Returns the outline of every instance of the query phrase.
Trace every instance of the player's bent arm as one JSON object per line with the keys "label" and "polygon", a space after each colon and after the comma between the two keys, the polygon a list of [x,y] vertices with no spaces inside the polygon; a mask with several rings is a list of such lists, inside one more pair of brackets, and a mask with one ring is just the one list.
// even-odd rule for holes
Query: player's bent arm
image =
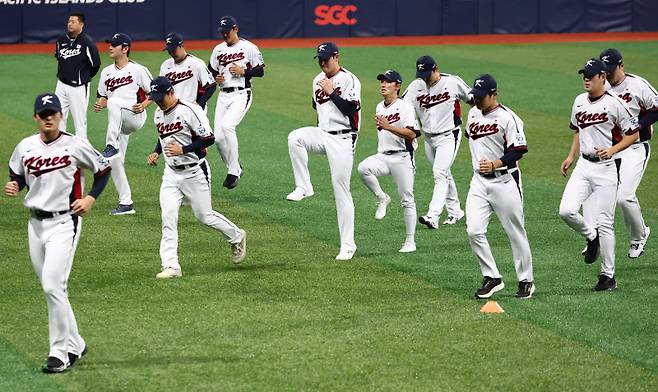
{"label": "player's bent arm", "polygon": [[416,130],[412,128],[400,127],[395,127],[390,125],[382,128],[398,136],[407,140],[412,141],[420,135],[420,131]]}
{"label": "player's bent arm", "polygon": [[94,106],[94,110],[97,112],[107,107],[107,97],[101,96],[99,95],[97,100]]}
{"label": "player's bent arm", "polygon": [[508,152],[504,154],[501,158],[494,161],[494,169],[504,166],[508,167],[512,167],[517,161],[519,161],[528,150],[526,146],[520,146],[518,147],[514,147],[508,150]]}
{"label": "player's bent arm", "polygon": [[347,116],[353,115],[355,113],[359,110],[359,102],[349,101],[344,99],[337,94],[335,90],[329,96],[331,100],[342,113]]}
{"label": "player's bent arm", "polygon": [[4,189],[5,195],[12,197],[14,197],[18,195],[19,191],[19,186],[17,182],[15,181],[10,181],[8,182],[7,182]]}
{"label": "player's bent arm", "polygon": [[193,142],[189,144],[182,147],[183,154],[186,154],[192,152],[201,150],[212,145],[215,141],[215,137],[211,134],[210,136],[206,137],[201,137],[197,139]]}
{"label": "player's bent arm", "polygon": [[639,124],[641,128],[646,128],[658,121],[658,107],[657,109],[651,110],[646,113],[639,121]]}
{"label": "player's bent arm", "polygon": [[204,93],[200,96],[198,98],[196,102],[197,104],[203,108],[204,108],[207,102],[211,98],[215,91],[218,85],[214,84],[210,85],[211,84],[204,86]]}
{"label": "player's bent arm", "polygon": [[94,181],[88,195],[81,199],[75,200],[71,205],[72,213],[82,216],[90,212],[91,209],[109,181],[110,175],[111,167],[107,167],[107,168],[94,174]]}
{"label": "player's bent arm", "polygon": [[253,68],[245,69],[244,74],[245,77],[263,77],[264,75],[264,65],[260,65]]}
{"label": "player's bent arm", "polygon": [[9,173],[10,181],[11,182],[16,182],[18,189],[16,190],[20,191],[26,186],[26,182],[25,177],[21,175],[16,173],[11,169],[10,170],[10,175]]}
{"label": "player's bent arm", "polygon": [[639,139],[639,133],[637,129],[633,133],[629,134],[625,134],[620,142],[611,147],[604,149],[597,149],[597,155],[602,159],[611,159],[613,155],[625,149],[634,143]]}

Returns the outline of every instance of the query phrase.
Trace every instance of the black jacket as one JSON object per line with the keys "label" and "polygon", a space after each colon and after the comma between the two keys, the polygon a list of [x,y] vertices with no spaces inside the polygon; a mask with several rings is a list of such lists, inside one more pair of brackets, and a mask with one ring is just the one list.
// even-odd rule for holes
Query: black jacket
{"label": "black jacket", "polygon": [[59,37],[55,46],[55,57],[58,62],[57,78],[64,83],[73,86],[78,86],[87,84],[98,72],[100,68],[100,57],[94,41],[88,35],[83,32],[74,39],[72,39],[66,34]]}

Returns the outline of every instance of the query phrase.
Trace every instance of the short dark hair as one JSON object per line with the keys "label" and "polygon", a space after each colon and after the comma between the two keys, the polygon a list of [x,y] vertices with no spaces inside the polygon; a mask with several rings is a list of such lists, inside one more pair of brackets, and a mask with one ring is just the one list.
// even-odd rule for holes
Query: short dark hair
{"label": "short dark hair", "polygon": [[71,17],[77,17],[81,23],[85,23],[85,17],[84,13],[80,12],[73,12],[69,15],[69,19]]}

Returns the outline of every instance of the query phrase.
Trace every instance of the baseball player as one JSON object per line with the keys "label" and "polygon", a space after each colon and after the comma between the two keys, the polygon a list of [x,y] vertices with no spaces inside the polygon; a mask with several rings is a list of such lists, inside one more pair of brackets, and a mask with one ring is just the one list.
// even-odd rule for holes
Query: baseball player
{"label": "baseball player", "polygon": [[109,213],[115,215],[135,214],[130,187],[124,168],[125,158],[130,134],[143,127],[147,117],[146,108],[151,102],[147,97],[152,76],[147,68],[129,59],[131,44],[130,37],[122,33],[117,33],[111,39],[106,41],[109,45],[109,53],[114,63],[104,68],[101,73],[94,110],[98,112],[107,107],[108,111],[108,123],[106,139],[106,147],[102,154],[107,158],[111,158],[112,169],[112,179],[119,195],[119,205]]}
{"label": "baseball player", "polygon": [[350,190],[350,182],[358,130],[360,129],[360,100],[361,84],[357,77],[346,69],[340,66],[339,48],[332,42],[323,42],[317,48],[316,58],[322,71],[312,81],[312,104],[317,113],[319,124],[315,127],[305,127],[294,130],[288,135],[288,146],[296,187],[286,198],[290,201],[299,201],[314,194],[308,167],[308,152],[325,154],[328,160],[335,197],[338,222],[341,245],[336,260],[350,260],[357,249],[354,240],[354,206]]}
{"label": "baseball player", "polygon": [[[47,360],[42,369],[45,373],[57,373],[65,371],[87,353],[87,346],[79,331],[68,297],[68,280],[80,234],[83,215],[88,214],[108,181],[110,168],[108,161],[83,138],[59,131],[59,124],[62,119],[62,106],[55,93],[45,93],[36,97],[34,108],[34,118],[39,128],[39,133],[23,139],[16,147],[9,161],[10,180],[6,183],[4,191],[7,196],[14,197],[24,188],[28,189],[23,205],[30,210],[31,217],[28,222],[28,236],[31,261],[45,295],[48,309],[49,335],[50,348]],[[81,169],[91,170],[94,174],[94,180],[88,195],[82,196]]]}
{"label": "baseball player", "polygon": [[207,101],[211,98],[216,88],[216,83],[206,65],[202,60],[187,52],[184,46],[183,37],[176,33],[170,33],[165,38],[165,49],[171,57],[163,62],[160,68],[160,75],[168,78],[174,87],[174,92],[179,99],[190,102],[195,102],[205,110]]}
{"label": "baseball player", "polygon": [[205,159],[207,147],[214,143],[214,137],[207,118],[202,109],[194,103],[177,99],[171,81],[165,77],[158,77],[152,81],[150,88],[150,99],[156,102],[159,108],[155,110],[154,121],[159,138],[154,152],[149,155],[147,162],[151,165],[156,165],[160,154],[165,153],[165,167],[160,192],[160,203],[162,214],[162,237],[160,248],[162,271],[155,276],[161,279],[183,276],[177,252],[178,235],[177,228],[179,209],[184,198],[188,201],[197,219],[206,225],[220,232],[231,243],[233,263],[241,263],[246,255],[246,232],[222,215],[212,209],[211,200],[211,173]]}
{"label": "baseball player", "polygon": [[472,98],[469,94],[470,88],[460,77],[440,72],[434,59],[429,56],[421,56],[416,63],[416,75],[417,79],[410,83],[403,96],[405,100],[414,105],[421,124],[425,139],[425,150],[427,158],[432,165],[435,184],[432,197],[427,214],[420,217],[418,221],[431,229],[437,229],[439,217],[445,206],[449,212],[444,224],[454,224],[464,217],[464,213],[460,207],[455,183],[450,170],[458,151],[461,139],[461,110],[460,101],[472,103]]}
{"label": "baseball player", "polygon": [[56,93],[62,104],[62,121],[60,121],[60,129],[63,133],[66,129],[68,116],[70,111],[74,123],[76,135],[87,139],[87,111],[89,100],[90,81],[99,71],[101,62],[95,42],[83,31],[85,23],[85,15],[78,12],[70,13],[67,25],[67,33],[59,37],[55,45],[55,57],[58,63]]}
{"label": "baseball player", "polygon": [[227,173],[223,186],[229,189],[235,188],[243,174],[239,161],[238,144],[236,129],[251,106],[252,102],[251,79],[255,77],[263,77],[265,64],[261,53],[256,45],[238,36],[238,30],[237,21],[232,16],[225,16],[220,19],[219,31],[225,41],[214,48],[210,57],[209,68],[221,90],[217,101],[214,124],[216,133],[216,144],[221,157],[227,167]]}
{"label": "baseball player", "polygon": [[466,203],[467,232],[472,250],[479,263],[481,272],[484,277],[482,285],[475,293],[476,298],[488,298],[504,288],[504,283],[495,262],[486,235],[491,213],[495,212],[510,241],[518,282],[516,297],[524,299],[530,298],[535,291],[532,256],[524,225],[523,196],[520,171],[517,163],[527,151],[527,146],[523,122],[510,108],[497,103],[497,82],[491,74],[484,74],[477,77],[470,92],[474,98],[475,107],[470,109],[466,128],[466,136],[469,141],[474,173],[471,181]]}
{"label": "baseball player", "polygon": [[[615,155],[638,140],[639,122],[631,114],[625,102],[605,90],[605,64],[599,59],[590,59],[578,72],[583,75],[583,83],[585,92],[577,96],[573,104],[570,127],[574,132],[572,144],[568,155],[561,167],[562,176],[566,176],[576,156],[580,151],[580,157],[563,193],[559,211],[561,218],[573,229],[586,238],[587,244],[584,254],[584,262],[591,265],[601,254],[602,264],[598,282],[594,287],[594,291],[614,290],[617,286],[615,278],[615,253],[614,214],[619,176],[620,159]],[[592,206],[595,212],[597,226],[587,222],[579,212],[583,203],[590,195],[594,197]]]}
{"label": "baseball player", "polygon": [[[617,204],[620,208],[626,226],[629,231],[631,239],[628,254],[629,258],[636,258],[642,255],[648,238],[650,234],[650,228],[645,224],[636,192],[641,181],[650,156],[650,148],[649,141],[652,135],[652,124],[658,120],[658,95],[655,89],[644,79],[637,75],[625,73],[624,64],[621,53],[615,49],[608,49],[599,55],[606,68],[607,90],[614,95],[626,102],[632,115],[639,118],[640,127],[639,140],[618,155],[621,159],[619,184],[617,192]],[[583,209],[583,213],[587,221],[595,225],[594,207],[591,209],[592,197],[585,202]]]}
{"label": "baseball player", "polygon": [[371,190],[378,200],[378,207],[375,214],[375,219],[381,220],[385,217],[388,205],[392,199],[382,189],[377,178],[379,176],[391,175],[396,183],[404,212],[404,219],[406,231],[406,238],[399,252],[404,253],[414,252],[416,248],[415,240],[416,212],[413,188],[415,169],[414,152],[417,147],[416,139],[420,134],[415,112],[413,106],[399,97],[402,79],[399,73],[394,70],[388,70],[384,73],[380,74],[376,77],[380,82],[380,93],[384,99],[377,105],[375,120],[377,128],[378,144],[378,150],[377,154],[370,156],[359,164],[358,171],[364,184]]}

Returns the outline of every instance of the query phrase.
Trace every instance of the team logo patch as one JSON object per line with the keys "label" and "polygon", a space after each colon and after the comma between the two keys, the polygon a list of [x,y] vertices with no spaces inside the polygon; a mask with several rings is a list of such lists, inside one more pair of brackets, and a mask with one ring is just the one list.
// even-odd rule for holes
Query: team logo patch
{"label": "team logo patch", "polygon": [[47,95],[43,97],[42,98],[42,105],[51,104],[52,104],[53,95]]}
{"label": "team logo patch", "polygon": [[32,157],[25,160],[24,165],[26,166],[28,175],[32,175],[38,177],[44,174],[61,169],[62,169],[71,165],[70,155],[65,155],[63,156],[58,156],[45,158],[40,156]]}

